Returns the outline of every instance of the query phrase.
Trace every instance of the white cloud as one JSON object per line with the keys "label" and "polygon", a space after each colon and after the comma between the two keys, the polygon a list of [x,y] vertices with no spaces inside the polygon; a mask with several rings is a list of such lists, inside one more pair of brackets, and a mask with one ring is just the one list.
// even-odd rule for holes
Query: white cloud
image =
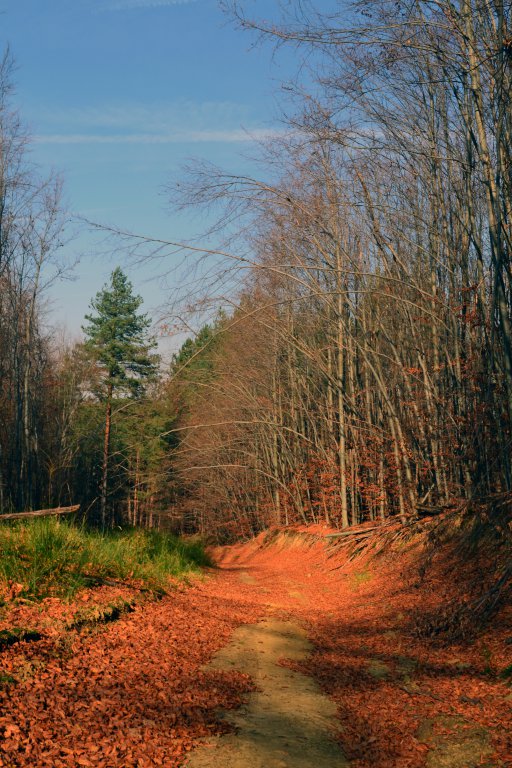
{"label": "white cloud", "polygon": [[181,100],[165,104],[161,103],[146,104],[134,103],[112,105],[108,104],[94,107],[56,108],[39,107],[30,117],[32,123],[38,125],[48,133],[82,133],[86,132],[99,133],[111,131],[121,133],[177,133],[198,130],[221,130],[227,127],[236,127],[251,122],[250,108],[246,105],[227,101],[200,101]]}
{"label": "white cloud", "polygon": [[197,0],[113,0],[101,6],[100,10],[105,11],[123,11],[135,9],[150,9],[169,6],[187,5],[199,1]]}
{"label": "white cloud", "polygon": [[166,104],[158,103],[147,105],[138,103],[57,109],[42,108],[33,113],[31,122],[39,127],[34,140],[42,144],[163,144],[220,142],[235,143],[257,141],[283,134],[279,130],[258,126],[249,106],[229,101],[212,101],[196,102],[184,100]]}
{"label": "white cloud", "polygon": [[234,143],[260,141],[283,135],[283,132],[264,128],[257,128],[253,130],[245,130],[241,128],[230,130],[194,130],[187,132],[154,134],[150,133],[114,134],[77,133],[61,134],[41,134],[34,137],[35,142],[41,144],[164,144],[187,143]]}

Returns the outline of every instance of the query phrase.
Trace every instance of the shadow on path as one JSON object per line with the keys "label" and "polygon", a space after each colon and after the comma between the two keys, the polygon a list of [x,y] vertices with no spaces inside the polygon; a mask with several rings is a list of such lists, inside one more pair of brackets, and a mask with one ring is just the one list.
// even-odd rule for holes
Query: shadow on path
{"label": "shadow on path", "polygon": [[259,623],[243,626],[236,630],[230,643],[216,655],[208,667],[225,671],[239,671],[250,675],[257,687],[257,691],[251,694],[247,703],[241,710],[224,714],[223,719],[236,728],[236,733],[218,738],[215,742],[195,751],[188,764],[189,768],[212,768],[217,765],[226,768],[340,768],[347,768],[348,764],[334,738],[337,723],[335,718],[336,706],[323,694],[313,678],[279,665],[282,658],[299,661],[307,657],[312,649],[305,632],[297,623],[268,617]]}

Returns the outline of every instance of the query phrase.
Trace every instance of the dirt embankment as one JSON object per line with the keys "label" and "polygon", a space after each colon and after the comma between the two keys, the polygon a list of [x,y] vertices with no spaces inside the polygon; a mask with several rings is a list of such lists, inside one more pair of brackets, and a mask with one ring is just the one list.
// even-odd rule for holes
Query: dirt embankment
{"label": "dirt embankment", "polygon": [[225,576],[265,604],[269,615],[277,610],[305,627],[314,650],[299,662],[283,649],[280,664],[312,676],[337,706],[337,725],[329,725],[340,746],[339,759],[344,759],[354,768],[472,768],[510,768],[512,761],[512,608],[506,599],[485,629],[467,627],[461,619],[471,615],[472,605],[487,606],[487,594],[493,595],[492,567],[485,569],[486,555],[464,562],[457,535],[456,546],[439,540],[435,554],[429,553],[426,537],[418,532],[405,536],[401,530],[392,528],[386,533],[388,550],[379,531],[374,539],[364,527],[351,544],[329,537],[334,532],[320,529],[272,531],[247,544],[219,549],[214,553]]}

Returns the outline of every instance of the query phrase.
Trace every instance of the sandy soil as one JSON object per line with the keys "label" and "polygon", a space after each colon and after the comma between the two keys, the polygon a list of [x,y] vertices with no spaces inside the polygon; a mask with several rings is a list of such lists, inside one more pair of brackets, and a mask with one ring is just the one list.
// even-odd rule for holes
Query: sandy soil
{"label": "sandy soil", "polygon": [[312,678],[279,665],[280,659],[304,660],[312,649],[303,628],[296,622],[267,617],[263,621],[237,629],[230,643],[215,656],[209,667],[226,671],[235,669],[250,675],[255,682],[258,690],[250,695],[247,705],[238,711],[224,714],[225,719],[236,728],[236,732],[219,738],[216,742],[196,751],[189,763],[190,768],[211,768],[218,766],[231,768],[345,768],[348,764],[331,735],[338,726],[335,719],[336,707],[321,691]]}

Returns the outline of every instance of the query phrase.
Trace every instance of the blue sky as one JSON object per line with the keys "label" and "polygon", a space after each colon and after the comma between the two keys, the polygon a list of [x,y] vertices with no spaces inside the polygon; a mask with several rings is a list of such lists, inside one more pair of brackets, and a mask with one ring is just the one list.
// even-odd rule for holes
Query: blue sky
{"label": "blue sky", "polygon": [[[295,72],[293,53],[286,51],[273,58],[270,48],[252,47],[252,38],[229,25],[215,0],[0,0],[1,22],[0,45],[9,44],[17,63],[15,101],[34,138],[32,156],[45,170],[54,169],[62,173],[69,209],[87,218],[174,240],[193,236],[201,223],[166,211],[162,187],[191,156],[205,158],[236,172],[250,172],[254,141],[279,128],[279,82]],[[68,247],[70,260],[80,253],[81,260],[73,279],[52,288],[52,317],[73,335],[78,332],[90,300],[107,279],[116,263],[103,256],[94,256],[94,238],[84,231]],[[156,315],[156,309],[166,298],[156,282],[148,282],[152,269],[127,270],[137,290],[145,297],[145,307]],[[276,3],[267,0],[257,0],[258,15],[270,14]]]}

